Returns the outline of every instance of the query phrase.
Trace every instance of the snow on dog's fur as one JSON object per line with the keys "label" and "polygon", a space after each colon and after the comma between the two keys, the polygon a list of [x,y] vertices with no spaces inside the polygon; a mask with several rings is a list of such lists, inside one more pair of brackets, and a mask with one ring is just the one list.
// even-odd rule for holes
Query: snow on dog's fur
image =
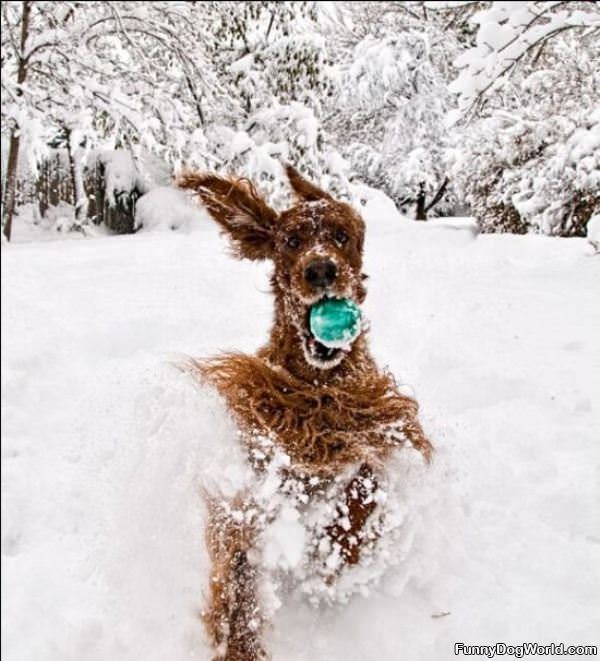
{"label": "snow on dog's fur", "polygon": [[296,585],[313,599],[341,600],[378,578],[387,562],[402,558],[402,536],[408,529],[410,493],[405,479],[416,456],[428,462],[433,451],[417,419],[417,402],[399,392],[392,376],[379,370],[368,352],[365,331],[349,345],[330,349],[316,339],[309,328],[309,307],[324,297],[348,298],[360,305],[365,297],[362,255],[365,227],[362,218],[350,205],[332,198],[288,165],[287,174],[295,196],[295,205],[281,213],[271,209],[249,181],[199,173],[185,173],[178,182],[182,188],[192,189],[232,241],[237,257],[272,260],[275,266],[272,281],[276,312],[269,341],[255,356],[232,354],[190,363],[191,369],[220,392],[237,423],[240,441],[253,475],[233,497],[207,488],[208,517],[207,542],[212,561],[210,597],[203,617],[218,660],[249,661],[268,657],[263,641],[263,630],[278,599],[272,590],[279,584]]}

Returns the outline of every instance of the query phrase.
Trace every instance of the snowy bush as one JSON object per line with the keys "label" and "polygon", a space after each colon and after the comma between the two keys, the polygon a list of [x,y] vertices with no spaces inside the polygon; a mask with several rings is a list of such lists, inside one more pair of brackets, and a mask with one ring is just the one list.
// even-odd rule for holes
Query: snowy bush
{"label": "snowy bush", "polygon": [[564,3],[522,3],[516,8],[497,2],[473,18],[480,25],[476,46],[456,61],[465,67],[451,88],[459,93],[459,101],[471,120],[462,132],[457,132],[458,149],[455,153],[453,176],[484,231],[539,232],[562,236],[584,236],[587,220],[600,209],[600,112],[598,104],[600,46],[597,38],[600,13],[595,7],[589,12],[581,11],[579,2],[558,10]]}
{"label": "snowy bush", "polygon": [[187,192],[168,186],[164,186],[153,189],[140,197],[136,205],[134,231],[159,231],[180,230],[189,231],[193,229],[203,221],[210,222],[199,206],[190,196]]}

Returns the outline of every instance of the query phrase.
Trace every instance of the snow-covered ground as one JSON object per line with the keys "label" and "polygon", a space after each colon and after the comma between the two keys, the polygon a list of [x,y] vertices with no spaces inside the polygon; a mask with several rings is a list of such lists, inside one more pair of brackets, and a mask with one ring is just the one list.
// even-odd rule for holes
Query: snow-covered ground
{"label": "snow-covered ground", "polygon": [[[197,231],[10,245],[2,253],[2,600],[2,649],[9,661],[177,660],[210,658],[198,617],[207,576],[198,480],[206,451],[232,429],[217,401],[167,365],[181,354],[206,355],[227,348],[253,350],[265,340],[271,312],[266,265],[232,261],[208,220]],[[285,601],[268,636],[277,661],[436,661],[454,658],[453,642],[475,644],[536,642],[598,643],[600,572],[600,263],[582,240],[475,234],[467,222],[456,226],[407,223],[371,205],[366,260],[370,291],[364,310],[372,323],[372,348],[378,360],[415,389],[426,428],[439,452],[423,495],[426,511],[408,560],[390,572],[377,590],[342,607],[314,609],[302,602]]]}

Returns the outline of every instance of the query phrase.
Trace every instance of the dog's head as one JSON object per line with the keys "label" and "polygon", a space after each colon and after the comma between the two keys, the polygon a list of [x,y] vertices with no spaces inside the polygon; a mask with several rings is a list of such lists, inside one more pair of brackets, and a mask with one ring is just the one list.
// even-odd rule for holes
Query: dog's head
{"label": "dog's head", "polygon": [[340,364],[348,351],[347,347],[329,348],[320,343],[311,332],[309,321],[310,307],[323,298],[345,298],[361,304],[366,294],[363,283],[362,256],[365,226],[361,217],[350,205],[338,200],[305,179],[293,167],[287,166],[287,174],[295,196],[295,204],[279,214],[270,207],[249,181],[223,178],[215,175],[192,173],[183,175],[178,182],[181,187],[195,190],[210,213],[231,238],[236,256],[256,260],[271,259],[275,265],[273,283],[287,322],[293,326],[306,361],[314,367],[329,369]]}

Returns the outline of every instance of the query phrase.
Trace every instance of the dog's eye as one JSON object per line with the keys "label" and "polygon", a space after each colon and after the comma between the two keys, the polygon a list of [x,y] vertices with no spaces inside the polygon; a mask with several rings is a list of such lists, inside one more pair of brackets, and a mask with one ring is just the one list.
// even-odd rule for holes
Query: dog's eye
{"label": "dog's eye", "polygon": [[301,240],[299,236],[295,234],[293,234],[286,238],[286,246],[291,249],[296,249],[300,246],[301,242]]}
{"label": "dog's eye", "polygon": [[335,242],[340,246],[344,246],[348,241],[349,238],[347,233],[343,230],[343,229],[339,228],[335,231],[334,238]]}

